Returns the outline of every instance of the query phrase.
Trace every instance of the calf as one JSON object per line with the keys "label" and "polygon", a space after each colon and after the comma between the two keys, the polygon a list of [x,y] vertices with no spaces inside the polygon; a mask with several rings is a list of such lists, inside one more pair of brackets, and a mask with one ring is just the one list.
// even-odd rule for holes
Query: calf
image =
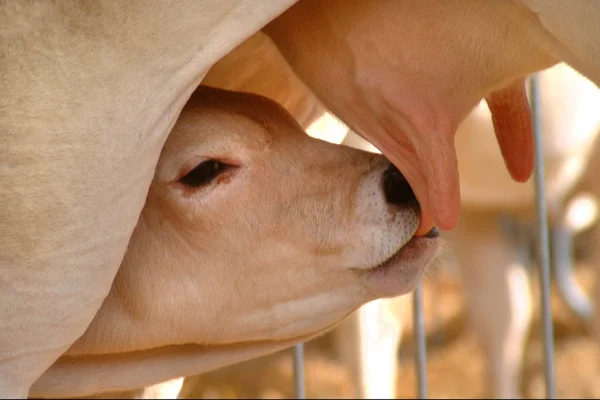
{"label": "calf", "polygon": [[29,395],[71,397],[111,391],[131,390],[181,376],[195,374],[282,349],[327,331],[360,305],[377,298],[405,294],[414,288],[438,248],[438,232],[434,229],[425,236],[413,236],[419,227],[419,206],[407,182],[385,157],[319,141],[306,135],[292,117],[272,101],[259,96],[202,87],[191,97],[163,148],[140,219],[130,241],[127,252],[107,298],[83,336],[34,383]]}

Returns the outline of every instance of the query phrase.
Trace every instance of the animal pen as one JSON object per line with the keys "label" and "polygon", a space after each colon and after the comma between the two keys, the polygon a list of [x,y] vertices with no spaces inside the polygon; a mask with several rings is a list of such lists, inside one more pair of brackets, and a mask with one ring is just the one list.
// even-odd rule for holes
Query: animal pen
{"label": "animal pen", "polygon": [[[538,76],[534,74],[529,78],[530,100],[534,141],[534,176],[537,237],[536,244],[537,261],[540,284],[540,296],[539,300],[543,338],[543,353],[545,398],[556,399],[554,355],[554,342],[550,296],[551,271],[555,278],[560,297],[581,319],[590,319],[593,311],[590,302],[573,278],[572,267],[572,243],[570,235],[562,229],[549,234],[544,176],[544,164],[542,152],[542,133]],[[427,362],[425,327],[423,309],[423,286],[421,282],[414,291],[412,312],[414,340],[416,349],[414,359],[416,375],[416,387],[417,399],[428,399]],[[305,399],[304,364],[304,344],[297,344],[293,350],[293,381],[295,398]],[[550,240],[553,246],[551,255]]]}

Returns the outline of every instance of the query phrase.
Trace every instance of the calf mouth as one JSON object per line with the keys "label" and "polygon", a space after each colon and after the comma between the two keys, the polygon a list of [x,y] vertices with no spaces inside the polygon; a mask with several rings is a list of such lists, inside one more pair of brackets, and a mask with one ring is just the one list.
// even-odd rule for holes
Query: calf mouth
{"label": "calf mouth", "polygon": [[434,226],[425,236],[413,236],[409,241],[402,245],[398,251],[397,251],[384,261],[376,265],[363,270],[368,272],[380,269],[384,269],[390,267],[404,259],[404,255],[417,247],[424,245],[428,247],[432,245],[436,245],[439,241],[440,231]]}
{"label": "calf mouth", "polygon": [[367,269],[361,269],[355,270],[364,284],[369,297],[373,299],[378,298],[402,296],[413,290],[421,280],[431,262],[435,257],[440,246],[441,238],[437,228],[433,228],[425,236],[414,236],[396,252],[384,261]]}

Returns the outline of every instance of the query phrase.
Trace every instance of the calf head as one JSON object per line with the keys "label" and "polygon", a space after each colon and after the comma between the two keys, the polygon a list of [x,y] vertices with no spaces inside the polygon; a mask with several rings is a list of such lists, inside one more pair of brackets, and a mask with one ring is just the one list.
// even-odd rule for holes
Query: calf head
{"label": "calf head", "polygon": [[258,340],[289,339],[328,327],[365,302],[381,297],[401,295],[413,289],[436,250],[437,240],[435,233],[426,237],[413,238],[419,223],[419,206],[410,187],[399,172],[382,156],[328,143],[311,138],[303,132],[292,117],[274,102],[260,96],[202,87],[191,98],[164,147],[146,203],[110,295],[86,336],[71,349],[72,353],[129,351],[182,343],[228,344]]}
{"label": "calf head", "polygon": [[[273,101],[256,95],[202,87],[189,100],[164,147],[142,213],[109,296],[85,334],[66,353],[71,360],[92,355],[122,354],[178,345],[226,346],[264,342],[299,341],[333,326],[360,305],[377,298],[404,294],[413,289],[438,248],[437,230],[423,237],[414,237],[419,224],[419,206],[407,181],[384,157],[314,139],[305,134],[292,117]],[[150,383],[136,381],[132,387]],[[114,385],[106,390],[126,389]]]}

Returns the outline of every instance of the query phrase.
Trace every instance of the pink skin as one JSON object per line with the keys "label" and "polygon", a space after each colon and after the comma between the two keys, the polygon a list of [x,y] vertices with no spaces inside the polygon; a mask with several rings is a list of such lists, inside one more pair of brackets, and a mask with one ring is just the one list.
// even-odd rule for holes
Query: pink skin
{"label": "pink skin", "polygon": [[357,132],[371,142],[398,167],[411,185],[421,205],[421,225],[417,234],[423,235],[435,224],[443,230],[454,229],[458,219],[460,196],[454,137],[458,126],[481,99],[486,98],[492,112],[496,135],[511,176],[520,183],[529,179],[533,169],[533,139],[531,134],[530,113],[525,93],[524,79],[528,74],[554,65],[558,60],[544,45],[547,33],[537,28],[537,17],[528,10],[511,1],[475,2],[460,0],[364,0],[357,2],[342,0],[302,0],[264,28],[298,75],[331,111]]}

